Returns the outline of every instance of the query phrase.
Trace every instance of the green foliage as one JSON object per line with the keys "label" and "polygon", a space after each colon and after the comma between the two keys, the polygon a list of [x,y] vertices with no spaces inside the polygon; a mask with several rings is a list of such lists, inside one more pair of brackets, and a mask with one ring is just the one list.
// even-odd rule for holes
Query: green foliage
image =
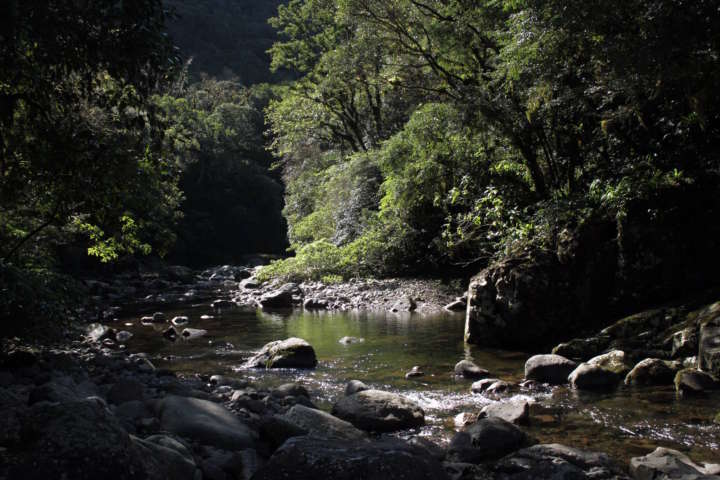
{"label": "green foliage", "polygon": [[110,260],[124,251],[147,250],[151,244],[161,255],[173,241],[167,230],[175,219],[179,198],[176,166],[161,155],[159,125],[149,98],[155,88],[173,75],[177,63],[163,30],[166,14],[158,0],[119,2],[103,0],[90,3],[53,1],[43,2],[4,2],[0,14],[4,21],[0,60],[4,73],[0,81],[0,219],[0,255],[4,260],[22,264],[52,251],[53,246],[74,240],[76,233],[89,234],[89,252]]}
{"label": "green foliage", "polygon": [[[282,166],[287,187],[285,212],[296,257],[273,267],[278,273],[284,266],[299,278],[307,261],[313,270],[343,275],[397,273],[446,269],[453,265],[479,265],[512,252],[553,247],[562,228],[598,216],[615,216],[621,221],[637,198],[651,205],[669,190],[678,190],[717,173],[720,124],[720,97],[711,94],[720,88],[720,14],[713,2],[680,3],[657,0],[589,1],[570,9],[563,0],[464,1],[293,0],[271,21],[281,37],[271,50],[274,68],[294,69],[299,78],[283,89],[268,110],[274,152]],[[314,265],[306,245],[321,245],[327,255],[326,264]],[[355,204],[351,230],[337,215]],[[365,264],[354,271],[337,259],[352,259]]]}

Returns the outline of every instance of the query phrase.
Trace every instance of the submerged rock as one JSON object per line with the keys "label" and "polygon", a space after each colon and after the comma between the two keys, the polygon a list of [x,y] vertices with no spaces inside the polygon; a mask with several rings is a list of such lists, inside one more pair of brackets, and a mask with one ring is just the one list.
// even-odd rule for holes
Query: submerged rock
{"label": "submerged rock", "polygon": [[514,425],[500,418],[494,417],[482,418],[465,428],[454,436],[450,444],[448,456],[456,461],[468,463],[477,463],[500,458],[521,448],[526,447],[534,443],[524,432]]}
{"label": "submerged rock", "polygon": [[312,346],[306,341],[302,339],[293,337],[285,340],[280,340],[268,343],[255,355],[246,362],[245,366],[251,368],[314,368],[317,364],[317,360],[315,352]]}
{"label": "submerged rock", "polygon": [[117,342],[121,343],[125,343],[133,337],[133,333],[126,331],[119,331],[115,336]]}
{"label": "submerged rock", "polygon": [[678,451],[662,447],[658,447],[655,451],[645,456],[632,458],[630,462],[630,470],[631,474],[635,480],[684,479],[688,479],[717,478],[708,476],[715,475],[720,475],[720,465],[714,464],[707,464],[699,465],[692,461],[689,457]]}
{"label": "submerged rock", "polygon": [[329,304],[328,300],[320,298],[307,298],[303,303],[303,307],[308,310],[320,310],[327,309]]}
{"label": "submerged rock", "polygon": [[253,476],[253,480],[275,480],[281,478],[291,478],[297,480],[409,479],[416,480],[449,480],[440,462],[427,453],[426,449],[411,445],[399,439],[387,438],[373,442],[359,443],[355,440],[329,440],[310,436],[301,436],[289,439],[274,453],[266,465]]}
{"label": "submerged rock", "polygon": [[553,354],[544,354],[542,355],[536,355],[527,360],[525,366],[525,378],[553,385],[558,385],[567,383],[569,374],[577,367],[576,363],[562,356]]}
{"label": "submerged rock", "polygon": [[486,378],[490,376],[490,373],[486,370],[480,367],[473,362],[469,360],[461,360],[456,364],[454,368],[454,372],[455,376],[476,380]]}
{"label": "submerged rock", "polygon": [[351,395],[343,397],[336,402],[332,409],[332,414],[349,422],[364,431],[388,432],[424,426],[424,411],[415,403],[397,394],[376,390],[363,390]]}

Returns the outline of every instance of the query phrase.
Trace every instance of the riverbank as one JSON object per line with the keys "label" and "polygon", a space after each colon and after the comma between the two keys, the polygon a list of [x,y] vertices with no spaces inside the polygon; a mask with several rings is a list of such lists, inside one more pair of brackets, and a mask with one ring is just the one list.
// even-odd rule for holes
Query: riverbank
{"label": "riverbank", "polygon": [[[621,375],[646,353],[627,345],[628,357],[617,363],[617,339],[653,327],[658,331],[698,317],[687,311],[641,316],[643,321],[617,323],[634,328],[614,327],[604,360],[593,360],[588,349],[563,347],[555,351],[579,361],[542,356],[549,366],[528,355],[462,346],[461,315],[447,312],[442,304],[455,298],[451,288],[429,295],[422,292],[439,284],[428,281],[358,281],[343,285],[271,285],[251,287],[254,269],[228,266],[197,273],[174,267],[170,271],[92,283],[97,309],[87,308],[88,319],[102,318],[80,338],[74,333],[58,344],[31,346],[20,341],[4,342],[0,359],[1,415],[4,421],[0,478],[47,476],[61,471],[75,478],[277,478],[285,474],[298,478],[547,478],[571,474],[578,478],[646,478],[650,475],[708,474],[716,468],[690,464],[682,454],[661,450],[650,456],[657,446],[672,446],[691,454],[695,460],[712,461],[714,425],[706,404],[716,398],[710,389],[706,400],[674,400],[674,387],[623,386]],[[363,305],[382,305],[373,313],[349,308],[354,301],[329,301],[324,305],[306,305],[353,288]],[[265,342],[300,336],[310,341],[268,345],[263,356],[252,359]],[[414,300],[418,314],[390,309],[408,296]],[[605,370],[601,389],[583,387],[596,370]],[[278,297],[290,306],[259,308],[265,300]],[[577,339],[569,345],[595,345],[591,339]],[[693,356],[686,344],[679,355],[684,359]],[[172,326],[178,336],[173,339],[162,336]],[[685,362],[671,366],[675,375]],[[696,440],[703,448],[687,447]]]}

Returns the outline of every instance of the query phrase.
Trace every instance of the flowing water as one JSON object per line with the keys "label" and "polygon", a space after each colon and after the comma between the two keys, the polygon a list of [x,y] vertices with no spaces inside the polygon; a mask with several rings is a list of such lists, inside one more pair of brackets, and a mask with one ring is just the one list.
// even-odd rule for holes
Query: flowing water
{"label": "flowing water", "polygon": [[[166,316],[185,315],[191,319],[188,327],[207,329],[208,336],[193,340],[171,342],[163,338],[157,327],[141,325],[137,316],[120,320],[135,335],[128,344],[130,352],[147,352],[156,366],[170,369],[182,374],[234,374],[268,386],[294,381],[302,382],[311,392],[314,403],[327,410],[342,393],[348,380],[358,379],[372,387],[400,393],[417,401],[425,409],[427,425],[418,433],[442,442],[449,441],[456,429],[454,418],[462,412],[478,412],[481,407],[499,399],[470,393],[470,381],[455,379],[452,375],[454,364],[462,359],[470,359],[502,380],[520,381],[527,353],[475,348],[463,343],[463,315],[449,313],[427,316],[375,312],[310,312],[299,310],[280,314],[246,309],[232,309],[217,313],[205,305],[164,308]],[[555,442],[587,449],[604,451],[625,464],[630,457],[647,454],[657,446],[676,448],[702,461],[720,460],[720,426],[711,422],[720,409],[720,394],[701,399],[677,399],[672,388],[621,389],[610,394],[580,394],[563,386],[543,391],[518,391],[503,398],[520,397],[532,401],[532,423],[525,429],[543,443]],[[289,337],[300,337],[312,344],[320,361],[315,370],[245,370],[241,367],[244,360],[266,343]],[[426,375],[413,379],[405,379],[404,374],[417,364]],[[344,336],[361,337],[363,342],[346,345],[337,341]],[[214,318],[200,320],[204,314]]]}

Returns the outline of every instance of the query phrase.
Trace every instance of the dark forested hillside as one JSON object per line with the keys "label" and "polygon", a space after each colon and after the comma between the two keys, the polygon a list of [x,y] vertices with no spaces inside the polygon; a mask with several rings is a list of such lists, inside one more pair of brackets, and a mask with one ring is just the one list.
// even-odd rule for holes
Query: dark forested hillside
{"label": "dark forested hillside", "polygon": [[278,75],[272,75],[269,69],[269,57],[266,52],[271,46],[276,37],[274,29],[268,24],[268,19],[276,14],[278,5],[285,3],[284,0],[167,0],[166,5],[173,9],[176,17],[168,23],[169,31],[174,43],[179,47],[184,58],[193,58],[190,73],[196,78],[201,72],[213,77],[224,79],[237,77],[244,86],[278,79]]}

